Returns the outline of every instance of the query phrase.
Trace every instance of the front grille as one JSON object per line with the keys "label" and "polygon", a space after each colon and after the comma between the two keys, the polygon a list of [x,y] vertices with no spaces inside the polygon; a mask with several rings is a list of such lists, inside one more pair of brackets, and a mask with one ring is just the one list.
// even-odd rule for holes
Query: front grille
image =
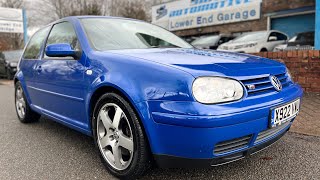
{"label": "front grille", "polygon": [[[245,85],[248,92],[248,96],[250,96],[262,94],[267,93],[274,92],[276,91],[271,82],[268,75],[264,77],[256,78],[252,79],[242,80],[242,83]],[[291,82],[286,73],[281,73],[283,74],[279,74],[275,75],[280,81],[282,85],[283,88],[287,87]],[[247,87],[251,85],[255,85],[255,87],[254,89],[250,89]]]}
{"label": "front grille", "polygon": [[214,152],[215,154],[219,154],[234,150],[244,147],[248,146],[249,142],[251,138],[251,135],[247,136],[239,138],[226,141],[221,142],[216,144],[215,147]]}
{"label": "front grille", "polygon": [[286,128],[287,128],[290,123],[290,121],[287,122],[281,125],[274,128],[263,131],[259,133],[255,141],[255,144],[263,141],[277,134]]}

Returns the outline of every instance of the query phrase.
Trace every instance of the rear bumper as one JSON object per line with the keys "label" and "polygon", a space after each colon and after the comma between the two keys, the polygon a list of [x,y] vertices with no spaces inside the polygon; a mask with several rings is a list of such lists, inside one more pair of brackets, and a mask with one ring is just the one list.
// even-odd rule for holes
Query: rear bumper
{"label": "rear bumper", "polygon": [[166,155],[154,155],[154,157],[159,167],[164,168],[204,168],[212,166],[217,166],[233,162],[244,158],[252,155],[270,146],[276,142],[284,135],[285,135],[289,128],[280,133],[275,137],[270,140],[258,145],[252,147],[244,151],[229,155],[221,157],[209,159],[198,159],[184,158]]}

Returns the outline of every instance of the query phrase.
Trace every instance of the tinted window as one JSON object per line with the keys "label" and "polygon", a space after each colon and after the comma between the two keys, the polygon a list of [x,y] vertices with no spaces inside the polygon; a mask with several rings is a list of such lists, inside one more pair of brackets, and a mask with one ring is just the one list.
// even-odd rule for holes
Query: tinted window
{"label": "tinted window", "polygon": [[218,45],[219,45],[227,42],[235,38],[231,37],[223,37],[219,40]]}
{"label": "tinted window", "polygon": [[47,27],[43,29],[34,34],[34,35],[31,39],[26,48],[23,57],[25,59],[39,59],[40,54],[40,50],[48,33],[50,29],[50,27]]}
{"label": "tinted window", "polygon": [[279,41],[286,40],[287,40],[287,36],[281,33],[276,33],[277,38]]}
{"label": "tinted window", "polygon": [[66,43],[70,44],[73,49],[77,51],[80,50],[80,46],[74,29],[71,23],[67,22],[64,22],[54,25],[51,31],[47,41],[47,45],[61,43]]}
{"label": "tinted window", "polygon": [[172,33],[164,29],[154,25],[147,23],[139,21],[127,20],[123,19],[101,18],[89,18],[85,19],[81,19],[82,25],[83,25],[89,40],[93,48],[103,51],[105,50],[128,49],[160,48],[176,47],[189,48],[193,47]]}
{"label": "tinted window", "polygon": [[295,40],[299,41],[303,41],[307,42],[308,41],[309,42],[314,40],[314,33],[312,32],[308,32],[306,33],[301,33],[297,35],[297,39]]}
{"label": "tinted window", "polygon": [[281,33],[276,32],[272,32],[272,34],[271,32],[269,37],[272,36],[276,37],[278,42],[279,41],[287,40],[287,36]]}

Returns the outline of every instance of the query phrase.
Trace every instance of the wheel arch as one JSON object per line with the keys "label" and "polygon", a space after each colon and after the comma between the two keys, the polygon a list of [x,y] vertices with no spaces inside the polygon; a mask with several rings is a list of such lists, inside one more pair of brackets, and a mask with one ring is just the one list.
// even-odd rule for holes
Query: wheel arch
{"label": "wheel arch", "polygon": [[[32,101],[29,95],[29,93],[27,88],[27,84],[25,83],[23,73],[20,71],[18,71],[14,77],[13,79],[14,85],[18,82],[20,82],[21,85],[24,93],[25,93],[26,99],[30,106],[32,103]],[[32,106],[31,107],[32,109]]]}
{"label": "wheel arch", "polygon": [[265,47],[262,47],[260,50],[260,52],[267,52],[269,50]]}
{"label": "wheel arch", "polygon": [[150,139],[148,133],[145,128],[145,124],[142,119],[144,117],[143,116],[139,110],[134,102],[134,100],[130,97],[128,93],[127,93],[122,89],[115,85],[111,84],[102,84],[93,91],[88,102],[88,109],[89,123],[89,127],[91,131],[92,129],[92,116],[94,112],[94,108],[98,100],[103,94],[112,92],[117,94],[124,98],[129,104],[136,114],[137,114],[139,122],[141,123],[143,131],[147,140],[148,146],[151,150],[150,141]]}

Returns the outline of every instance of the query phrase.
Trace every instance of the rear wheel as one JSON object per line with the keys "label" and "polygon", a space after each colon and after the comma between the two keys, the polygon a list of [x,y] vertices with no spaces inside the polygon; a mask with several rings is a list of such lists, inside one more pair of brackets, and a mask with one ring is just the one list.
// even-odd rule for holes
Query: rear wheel
{"label": "rear wheel", "polygon": [[136,114],[128,102],[123,98],[117,94],[113,93],[105,93],[98,101],[95,107],[92,124],[95,142],[99,149],[102,161],[110,173],[117,177],[125,179],[135,179],[144,173],[151,165],[149,154],[148,144],[141,125]]}
{"label": "rear wheel", "polygon": [[40,115],[32,110],[31,109],[27,101],[24,93],[20,82],[17,82],[15,85],[15,102],[16,112],[19,119],[22,123],[28,123],[37,121],[40,119]]}

